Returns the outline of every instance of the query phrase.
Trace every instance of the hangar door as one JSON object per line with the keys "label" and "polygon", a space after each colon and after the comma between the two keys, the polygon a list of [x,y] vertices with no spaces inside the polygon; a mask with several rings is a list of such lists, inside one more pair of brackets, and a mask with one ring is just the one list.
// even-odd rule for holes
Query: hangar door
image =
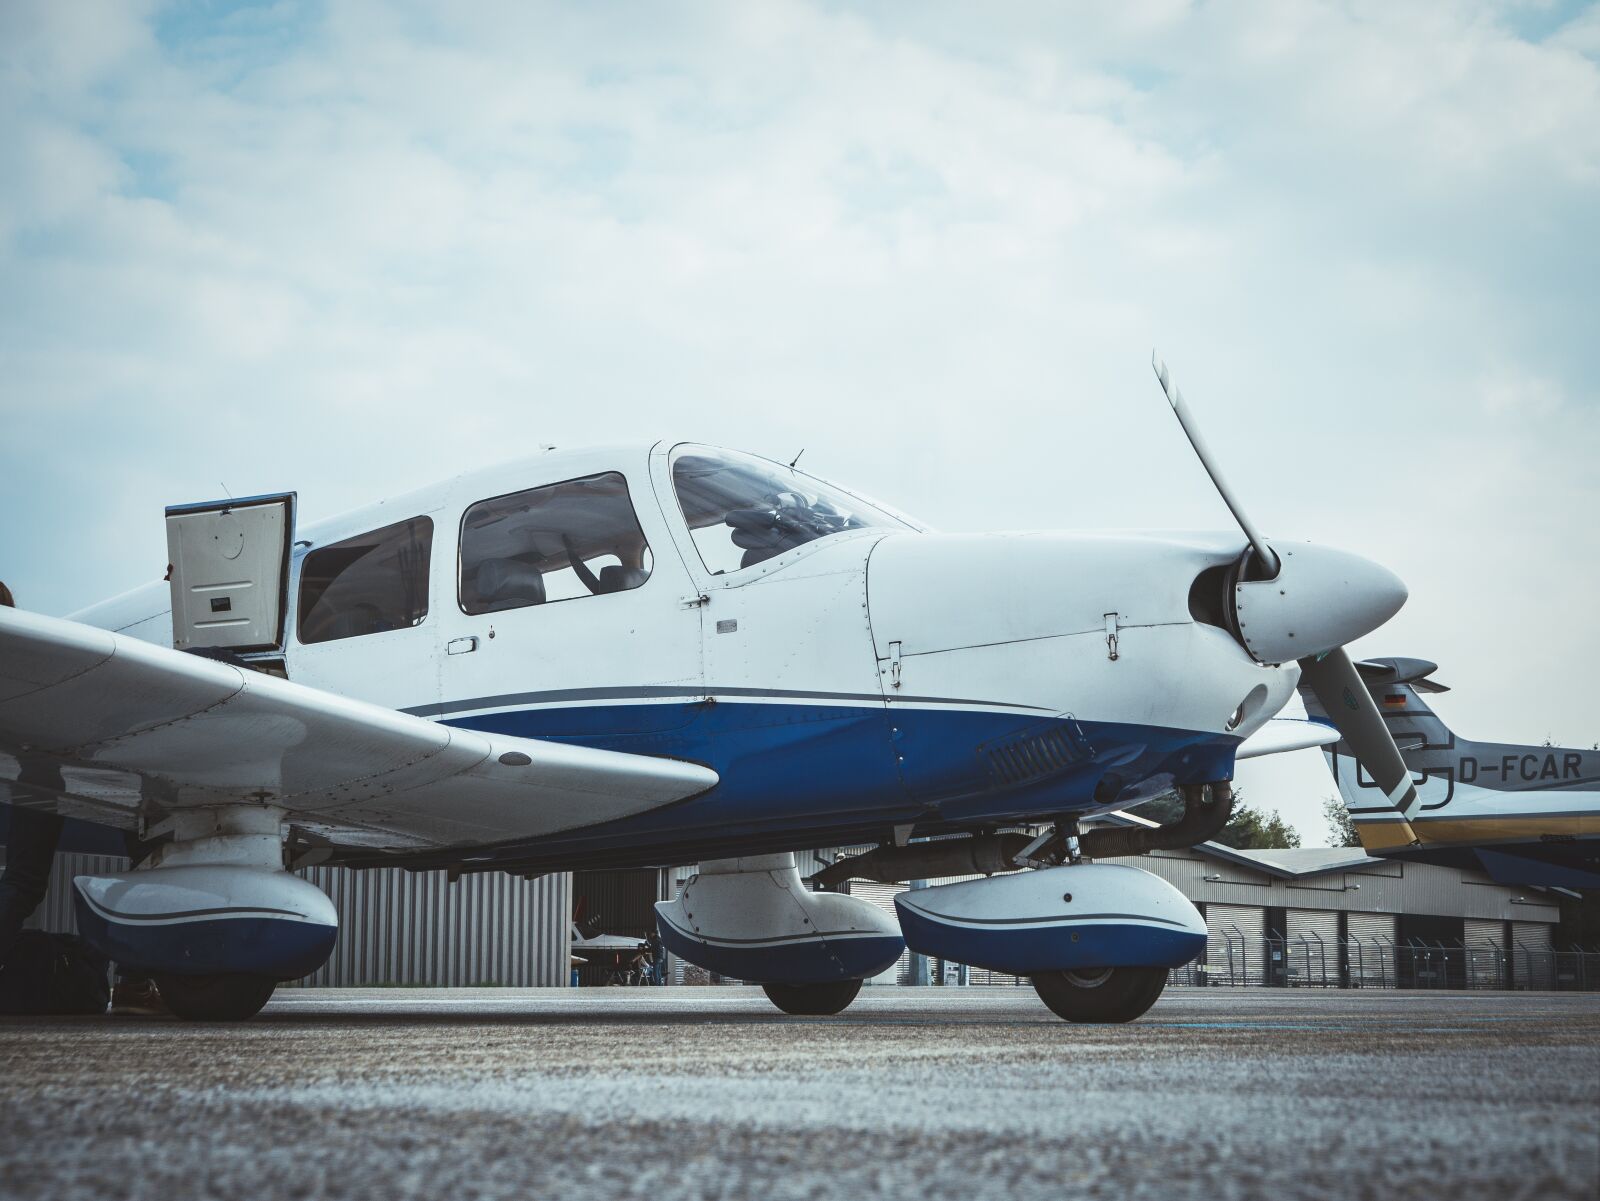
{"label": "hangar door", "polygon": [[1554,980],[1551,927],[1545,923],[1513,922],[1514,957],[1513,965],[1516,987],[1523,989],[1545,990],[1554,987]]}
{"label": "hangar door", "polygon": [[1466,919],[1464,923],[1464,942],[1466,951],[1468,988],[1495,989],[1506,987],[1507,963],[1504,949],[1501,945],[1504,935],[1504,923],[1497,919]]}
{"label": "hangar door", "polygon": [[1351,987],[1396,987],[1394,951],[1396,920],[1393,914],[1349,913],[1347,921],[1347,940],[1345,950],[1348,961]]}
{"label": "hangar door", "polygon": [[1206,910],[1208,934],[1206,951],[1207,983],[1211,985],[1232,985],[1261,984],[1265,978],[1265,917],[1263,909],[1253,906],[1237,906],[1207,903]]}
{"label": "hangar door", "polygon": [[1286,939],[1287,985],[1294,986],[1337,987],[1339,983],[1338,914],[1330,910],[1288,909],[1286,916]]}
{"label": "hangar door", "polygon": [[1397,972],[1399,988],[1457,989],[1466,987],[1466,972],[1463,919],[1444,915],[1404,913],[1397,918]]}
{"label": "hangar door", "polygon": [[577,984],[584,987],[614,984],[630,978],[624,974],[633,963],[636,951],[621,944],[630,939],[642,944],[657,932],[654,905],[659,898],[660,873],[654,869],[580,871],[572,873],[572,920],[584,940],[606,935],[617,942],[617,947],[589,949],[579,945],[571,952],[577,960]]}

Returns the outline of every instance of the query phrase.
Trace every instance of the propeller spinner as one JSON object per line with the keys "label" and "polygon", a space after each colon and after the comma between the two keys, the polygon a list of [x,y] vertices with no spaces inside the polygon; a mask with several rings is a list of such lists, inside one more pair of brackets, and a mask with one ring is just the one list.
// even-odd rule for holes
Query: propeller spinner
{"label": "propeller spinner", "polygon": [[1224,607],[1231,631],[1253,658],[1268,665],[1297,660],[1303,682],[1317,697],[1350,750],[1399,813],[1408,839],[1416,841],[1408,823],[1419,802],[1409,771],[1344,645],[1380,626],[1397,612],[1408,596],[1403,582],[1389,570],[1358,555],[1305,543],[1272,546],[1249,519],[1224,478],[1165,363],[1153,351],[1152,366],[1173,411],[1207,473],[1250,544],[1226,578]]}

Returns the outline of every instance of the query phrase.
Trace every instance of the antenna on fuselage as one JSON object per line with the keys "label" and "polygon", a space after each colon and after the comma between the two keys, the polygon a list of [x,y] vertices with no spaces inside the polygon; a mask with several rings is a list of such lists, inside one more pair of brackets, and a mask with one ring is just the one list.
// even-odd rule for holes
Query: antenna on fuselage
{"label": "antenna on fuselage", "polygon": [[793,470],[805,452],[805,448],[803,446],[798,454],[790,461],[789,466]]}

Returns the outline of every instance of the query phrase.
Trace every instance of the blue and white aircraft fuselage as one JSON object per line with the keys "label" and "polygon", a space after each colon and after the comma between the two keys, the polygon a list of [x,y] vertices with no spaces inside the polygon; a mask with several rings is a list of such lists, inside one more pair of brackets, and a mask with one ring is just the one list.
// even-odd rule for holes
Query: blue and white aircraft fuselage
{"label": "blue and white aircraft fuselage", "polygon": [[[1256,664],[1223,629],[1193,618],[1188,595],[1198,575],[1238,558],[1236,535],[1068,534],[941,535],[799,471],[705,447],[663,444],[559,452],[465,476],[302,530],[296,569],[313,553],[409,520],[432,523],[429,557],[414,568],[428,603],[414,624],[306,643],[295,626],[303,606],[291,603],[285,663],[290,680],[455,726],[705,764],[719,781],[704,794],[636,816],[444,859],[554,867],[689,862],[727,852],[798,849],[888,837],[894,827],[915,823],[918,834],[1120,808],[1181,783],[1229,779],[1235,748],[1285,704],[1298,679],[1297,667]],[[469,614],[460,535],[465,514],[481,501],[604,476],[621,477],[650,565],[645,579],[624,591],[556,597],[553,583],[542,601]],[[722,512],[712,525],[691,529],[672,483],[673,463],[729,463],[757,492],[730,498],[748,508],[782,490],[818,492],[855,507],[853,525],[740,567]],[[171,645],[169,588],[161,582],[74,615],[75,620]]]}
{"label": "blue and white aircraft fuselage", "polygon": [[[1401,607],[1405,586],[1381,566],[1332,548],[1265,540],[1241,513],[1160,364],[1168,400],[1245,533],[935,533],[871,499],[788,466],[706,445],[666,442],[555,452],[465,475],[299,530],[291,494],[168,509],[169,578],[60,620],[0,609],[0,800],[122,831],[138,840],[134,870],[78,879],[80,924],[114,955],[154,973],[189,1017],[245,1016],[330,949],[336,928],[325,896],[283,869],[316,862],[519,872],[700,862],[701,874],[658,914],[667,946],[692,961],[760,983],[790,1012],[835,1012],[906,946],[895,919],[859,899],[808,890],[795,873],[794,849],[878,842],[879,849],[831,871],[881,880],[1036,869],[918,896],[900,924],[915,950],[1030,974],[1047,1005],[1071,1020],[1128,1020],[1149,1008],[1171,967],[1203,948],[1206,926],[1192,905],[1148,873],[1083,860],[1198,842],[1227,820],[1235,758],[1346,739],[1397,806],[1415,805],[1415,789],[1342,648]],[[1185,817],[1156,830],[1078,832],[1076,821],[1178,788]],[[1272,720],[1299,684],[1330,700],[1334,726]],[[1054,827],[1033,840],[1002,829],[1022,822]]]}

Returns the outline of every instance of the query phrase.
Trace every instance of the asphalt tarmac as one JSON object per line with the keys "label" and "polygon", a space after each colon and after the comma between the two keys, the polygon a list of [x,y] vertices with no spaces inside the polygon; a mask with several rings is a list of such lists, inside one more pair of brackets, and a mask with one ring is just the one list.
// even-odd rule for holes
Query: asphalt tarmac
{"label": "asphalt tarmac", "polygon": [[0,1197],[49,1199],[502,1198],[1249,1198],[1594,1198],[1600,1195],[1600,994],[1421,993],[1171,989],[1144,1020],[1129,1026],[1073,1026],[1053,1019],[1028,989],[870,989],[838,1018],[786,1018],[752,988],[285,991],[252,1023],[206,1026],[161,1019],[0,1019]]}

